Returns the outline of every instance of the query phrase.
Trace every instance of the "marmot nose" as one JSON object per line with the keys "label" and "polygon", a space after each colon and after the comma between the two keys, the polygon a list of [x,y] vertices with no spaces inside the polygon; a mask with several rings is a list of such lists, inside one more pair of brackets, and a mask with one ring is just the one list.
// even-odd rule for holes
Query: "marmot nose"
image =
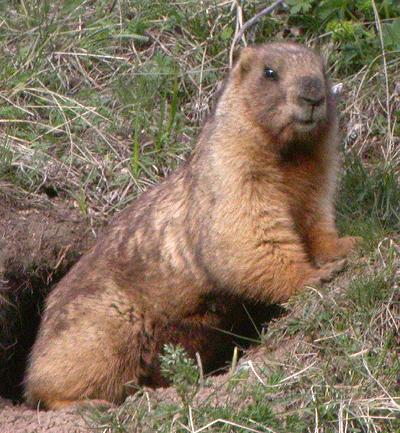
{"label": "marmot nose", "polygon": [[305,103],[314,106],[319,106],[324,102],[325,98],[323,82],[317,77],[307,76],[299,78],[299,92],[298,97],[301,104]]}

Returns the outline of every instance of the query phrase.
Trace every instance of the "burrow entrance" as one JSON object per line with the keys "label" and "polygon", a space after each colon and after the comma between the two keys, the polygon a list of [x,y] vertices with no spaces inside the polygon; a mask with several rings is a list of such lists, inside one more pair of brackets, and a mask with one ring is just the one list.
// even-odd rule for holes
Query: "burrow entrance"
{"label": "burrow entrance", "polygon": [[25,368],[29,353],[34,341],[38,328],[42,309],[45,297],[50,287],[43,284],[43,280],[40,275],[28,280],[20,280],[14,279],[6,273],[3,277],[0,283],[0,295],[2,299],[0,302],[0,320],[2,327],[0,353],[0,396],[15,401],[20,401],[22,397],[22,386]]}
{"label": "burrow entrance", "polygon": [[83,252],[93,243],[94,239],[91,228],[79,212],[67,203],[55,197],[51,198],[45,196],[25,197],[17,196],[0,189],[0,396],[17,401],[22,398],[22,382],[28,356],[36,335],[45,298],[51,289],[76,261]]}

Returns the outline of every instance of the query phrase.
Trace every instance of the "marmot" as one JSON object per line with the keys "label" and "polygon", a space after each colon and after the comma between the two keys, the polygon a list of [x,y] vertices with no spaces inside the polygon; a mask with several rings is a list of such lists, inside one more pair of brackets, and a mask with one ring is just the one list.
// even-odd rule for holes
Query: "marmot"
{"label": "marmot", "polygon": [[215,328],[230,327],[236,297],[267,303],[285,302],[295,291],[330,278],[343,264],[341,258],[348,254],[357,240],[351,237],[339,238],[335,227],[333,202],[338,161],[338,131],[334,100],[322,59],[310,49],[294,43],[271,43],[244,48],[228,77],[213,114],[204,126],[194,150],[188,160],[165,180],[143,194],[111,223],[107,232],[61,281],[48,297],[37,339],[33,347],[25,380],[25,395],[29,404],[54,409],[92,399],[119,403],[140,384],[161,385],[162,378],[157,369],[159,352],[165,342],[180,343],[191,353],[199,352],[205,364],[217,356],[209,338]]}

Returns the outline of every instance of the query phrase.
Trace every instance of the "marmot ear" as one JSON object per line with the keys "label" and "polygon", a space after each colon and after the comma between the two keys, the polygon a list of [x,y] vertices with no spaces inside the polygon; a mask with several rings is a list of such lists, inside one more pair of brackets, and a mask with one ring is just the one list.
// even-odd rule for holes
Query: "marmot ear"
{"label": "marmot ear", "polygon": [[250,70],[255,57],[255,49],[252,47],[243,47],[245,48],[241,48],[238,54],[238,58],[236,62],[237,66],[240,70],[241,73],[245,73],[249,71]]}

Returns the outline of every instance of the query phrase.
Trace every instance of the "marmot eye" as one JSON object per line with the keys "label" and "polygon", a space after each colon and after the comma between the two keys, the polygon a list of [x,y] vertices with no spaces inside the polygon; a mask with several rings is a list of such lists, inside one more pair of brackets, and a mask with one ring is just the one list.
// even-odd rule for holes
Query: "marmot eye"
{"label": "marmot eye", "polygon": [[264,75],[266,78],[273,79],[277,79],[278,77],[277,72],[272,69],[273,68],[267,67],[264,70]]}

